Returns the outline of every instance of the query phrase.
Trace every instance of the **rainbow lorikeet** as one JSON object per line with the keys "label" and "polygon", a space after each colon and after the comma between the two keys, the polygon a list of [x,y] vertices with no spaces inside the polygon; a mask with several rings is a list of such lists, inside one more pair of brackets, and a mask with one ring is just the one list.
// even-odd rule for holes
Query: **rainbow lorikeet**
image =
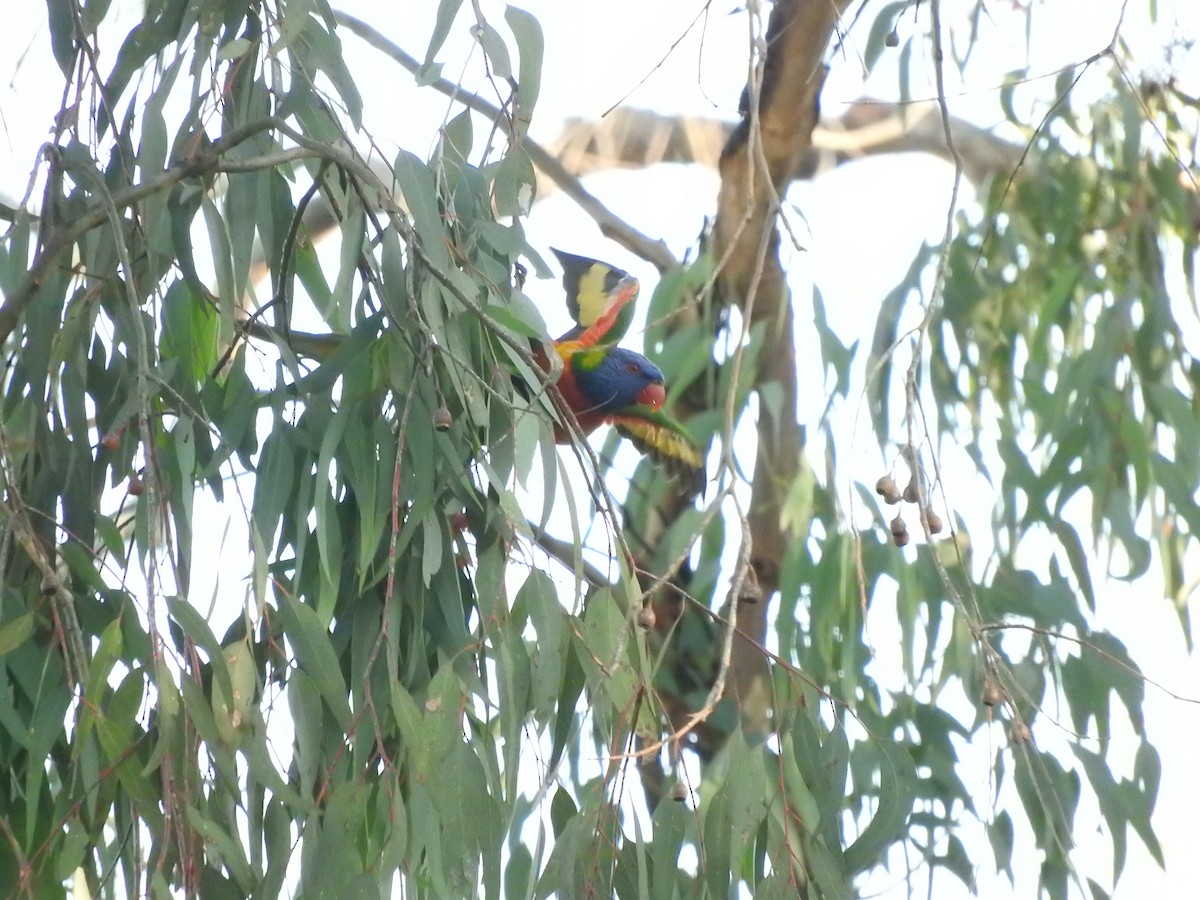
{"label": "rainbow lorikeet", "polygon": [[[662,411],[666,391],[662,371],[645,356],[616,345],[629,326],[640,285],[635,277],[606,263],[553,249],[564,270],[563,281],[569,312],[577,324],[553,343],[564,367],[556,387],[585,434],[604,424],[610,424],[645,453],[692,478],[697,487],[703,486],[703,457],[682,425]],[[556,425],[555,438],[557,443],[570,443],[569,430]]]}

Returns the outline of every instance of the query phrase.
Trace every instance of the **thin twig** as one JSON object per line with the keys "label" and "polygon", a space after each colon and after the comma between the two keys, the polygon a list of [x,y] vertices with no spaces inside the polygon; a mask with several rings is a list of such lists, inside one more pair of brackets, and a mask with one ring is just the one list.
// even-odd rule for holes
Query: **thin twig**
{"label": "thin twig", "polygon": [[[680,265],[663,241],[651,239],[620,218],[584,187],[578,178],[569,173],[555,157],[526,135],[520,144],[536,167],[540,169],[583,209],[597,224],[605,235],[665,273],[677,269]],[[421,63],[365,22],[342,11],[335,11],[334,16],[338,23],[393,60],[414,75],[422,69]],[[461,103],[466,107],[492,120],[503,116],[503,111],[477,94],[464,92],[458,84],[443,77],[429,82],[429,86]]]}
{"label": "thin twig", "polygon": [[[31,302],[59,255],[83,236],[107,220],[110,208],[120,210],[155,195],[187,178],[214,171],[224,153],[263,131],[281,127],[284,123],[273,116],[242,125],[191,157],[150,178],[110,195],[72,220],[70,224],[52,223],[41,235],[42,245],[25,277],[0,307],[0,344],[12,334],[26,306]],[[43,210],[43,218],[53,213],[49,210]]]}

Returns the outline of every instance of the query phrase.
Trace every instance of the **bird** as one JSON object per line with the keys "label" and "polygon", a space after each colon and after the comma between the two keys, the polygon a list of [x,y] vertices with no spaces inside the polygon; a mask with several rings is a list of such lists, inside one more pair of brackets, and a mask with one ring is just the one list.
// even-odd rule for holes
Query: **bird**
{"label": "bird", "polygon": [[[561,372],[555,387],[585,435],[604,425],[612,426],[642,452],[663,465],[667,473],[681,475],[698,494],[706,481],[703,456],[684,427],[661,409],[667,399],[662,370],[644,355],[617,345],[630,326],[640,285],[635,276],[607,263],[552,248],[562,267],[567,308],[575,324],[552,344],[561,362]],[[285,337],[254,319],[243,324],[250,336],[285,346],[297,355],[323,362],[360,353],[381,329],[382,317],[376,314],[355,327],[350,335],[313,334],[291,331]],[[543,343],[531,341],[534,357],[545,373],[552,371]],[[571,428],[558,421],[553,429],[555,443],[568,444],[572,441]],[[320,368],[303,378],[315,385],[336,378],[337,368],[327,373]],[[298,385],[288,385],[288,392],[295,393]]]}
{"label": "bird", "polygon": [[[575,325],[552,343],[562,363],[562,372],[555,386],[585,435],[607,423],[642,452],[665,465],[669,472],[682,474],[697,489],[702,488],[705,478],[703,457],[684,427],[662,410],[666,395],[663,372],[644,355],[616,345],[629,328],[640,285],[636,277],[607,263],[551,248],[563,268],[562,282],[568,308]],[[556,443],[571,443],[571,431],[561,423],[554,427]]]}

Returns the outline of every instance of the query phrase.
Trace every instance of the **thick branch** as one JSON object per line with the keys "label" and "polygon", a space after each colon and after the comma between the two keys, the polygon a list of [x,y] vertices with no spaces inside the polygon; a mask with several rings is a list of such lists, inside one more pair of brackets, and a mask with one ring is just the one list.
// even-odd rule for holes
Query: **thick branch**
{"label": "thick branch", "polygon": [[[719,119],[667,116],[647,110],[620,108],[600,120],[569,119],[550,149],[568,170],[576,176],[611,168],[642,168],[662,162],[691,163],[715,169],[735,126]],[[837,118],[823,117],[799,166],[798,177],[804,178],[860,157],[907,152],[921,152],[951,160],[936,104],[904,105],[864,99],[851,104]],[[1024,148],[964,120],[952,117],[949,123],[954,142],[964,161],[964,174],[977,187],[996,175],[1006,175],[1017,167]],[[539,183],[539,197],[554,189],[554,182],[544,178]]]}
{"label": "thick branch", "polygon": [[751,321],[765,326],[764,345],[755,387],[777,383],[783,399],[777,418],[760,405],[757,452],[749,520],[754,549],[751,563],[764,598],[746,611],[742,624],[746,636],[737,639],[730,682],[747,727],[764,729],[768,726],[767,661],[757,649],[765,640],[768,602],[778,587],[786,540],[780,525],[781,504],[798,471],[805,438],[796,417],[797,383],[792,308],[779,258],[778,199],[800,172],[811,146],[825,70],[822,59],[837,20],[849,0],[779,0],[772,12],[767,34],[768,48],[759,86],[751,78],[743,121],[734,129],[718,163],[721,179],[714,233],[714,255],[719,265],[717,286],[724,302],[738,305]]}

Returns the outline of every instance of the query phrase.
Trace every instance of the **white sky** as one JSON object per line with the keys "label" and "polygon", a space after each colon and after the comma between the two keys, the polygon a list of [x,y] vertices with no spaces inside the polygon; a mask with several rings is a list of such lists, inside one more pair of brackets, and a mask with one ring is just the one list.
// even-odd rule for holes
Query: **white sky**
{"label": "white sky", "polygon": [[[600,4],[531,0],[523,5],[542,22],[546,48],[541,94],[530,135],[551,142],[566,117],[594,119],[629,93],[626,105],[733,120],[745,78],[746,18],[721,7],[667,55],[703,4],[612,0]],[[809,251],[790,254],[803,360],[820,358],[808,330],[808,284],[819,283],[831,324],[844,339],[869,341],[879,301],[904,273],[919,242],[940,235],[949,187],[949,167],[927,158],[857,162],[792,190],[788,199],[801,208],[805,221],[795,218]],[[1194,750],[1200,740],[1200,712],[1148,686],[1145,707],[1150,738],[1162,754],[1163,776],[1155,822],[1170,870],[1164,875],[1131,833],[1127,869],[1116,896],[1191,896],[1191,860],[1200,837],[1200,784]],[[9,10],[0,38],[0,198],[12,203],[23,195],[30,164],[60,102],[61,78],[46,49],[45,5],[21,2]],[[678,254],[691,245],[715,199],[716,176],[679,167],[658,167],[651,173],[611,172],[589,178],[588,187],[642,232],[665,239]],[[1185,695],[1200,694],[1200,659],[1186,657],[1175,616],[1153,575],[1134,585],[1099,583],[1100,623],[1120,636],[1148,676]],[[427,153],[449,108],[445,97],[414,88],[410,78],[347,35],[366,115],[366,130],[381,141]],[[1025,19],[1007,2],[991,2],[981,26],[981,39],[971,77],[951,89],[951,109],[986,124],[1001,124],[995,93],[1006,71],[1025,64]],[[1048,73],[1103,49],[1111,39],[1121,3],[1056,0],[1040,6],[1034,20],[1034,71]],[[601,238],[597,229],[559,193],[536,206],[526,231],[534,247],[559,246],[621,264],[643,279],[643,298],[653,291],[652,269]],[[895,57],[886,56],[870,80],[862,77],[859,45],[853,38],[834,63],[821,105],[829,116],[866,93],[891,99],[896,93]],[[422,58],[437,4],[428,0],[393,3],[387,18],[371,0],[347,0],[338,7],[367,19],[411,53]],[[856,425],[853,407],[834,420],[842,477],[873,483],[883,459],[864,421]],[[988,532],[990,502],[980,502],[978,481],[951,451],[942,462],[949,471],[949,501],[954,511],[965,516],[974,537]],[[989,808],[988,764],[1005,740],[996,727],[963,750],[968,785],[977,788],[977,809]],[[1134,1],[1124,31],[1139,65],[1155,70],[1164,35],[1189,33],[1170,24],[1151,28],[1133,21],[1145,4]],[[870,640],[879,649],[895,644],[895,610],[881,597],[871,611]],[[1158,3],[1162,23],[1190,16],[1190,35],[1200,35],[1195,2]],[[801,416],[812,434],[825,402],[824,390],[803,390]],[[469,2],[439,59],[463,59]],[[1090,820],[1085,801],[1076,817],[1078,841],[1102,855],[1108,838],[1089,840]],[[559,305],[554,283],[547,282],[527,288],[551,317]],[[895,870],[871,884],[889,896],[906,896],[909,889]],[[1005,878],[980,883],[982,896],[1005,896],[1011,890]],[[963,893],[953,878],[938,878],[935,895],[941,899]],[[234,524],[225,552],[240,556],[245,543]],[[824,383],[816,362],[801,376],[806,387]],[[499,3],[483,2],[488,19],[503,29]],[[909,11],[896,26],[902,41],[915,29]],[[1051,724],[1040,719],[1034,737],[1052,743]],[[1036,877],[1035,862],[1017,859],[1026,879]],[[128,15],[138,4],[116,0],[114,10]],[[990,870],[991,850],[981,847],[982,870]],[[968,4],[948,1],[946,19]],[[101,57],[113,60],[117,44],[109,43]],[[444,75],[456,79],[462,70],[448,64]],[[1200,65],[1184,72],[1200,81]],[[912,66],[928,68],[918,52]],[[1117,759],[1129,749],[1113,747]]]}

